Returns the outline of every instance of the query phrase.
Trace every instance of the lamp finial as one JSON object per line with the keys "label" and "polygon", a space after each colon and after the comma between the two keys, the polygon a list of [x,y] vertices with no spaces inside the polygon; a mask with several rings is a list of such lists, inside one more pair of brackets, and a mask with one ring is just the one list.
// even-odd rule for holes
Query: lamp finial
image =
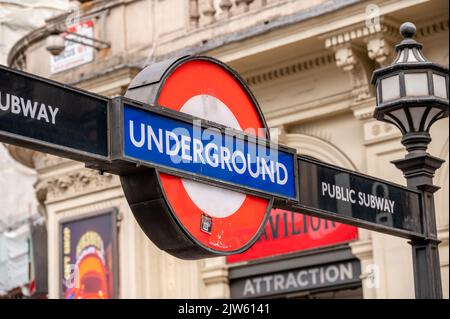
{"label": "lamp finial", "polygon": [[404,39],[412,39],[416,32],[416,27],[413,23],[409,22],[404,22],[400,27],[400,33]]}

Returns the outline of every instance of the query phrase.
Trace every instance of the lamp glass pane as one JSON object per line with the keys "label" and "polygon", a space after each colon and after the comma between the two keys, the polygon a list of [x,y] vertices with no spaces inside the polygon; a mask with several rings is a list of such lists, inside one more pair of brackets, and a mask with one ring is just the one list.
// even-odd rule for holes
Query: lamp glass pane
{"label": "lamp glass pane", "polygon": [[425,73],[413,73],[409,74],[405,74],[405,86],[406,96],[425,96],[429,95],[428,88],[428,83],[427,74]]}
{"label": "lamp glass pane", "polygon": [[408,120],[404,109],[402,108],[390,112],[390,116],[393,118],[394,118],[403,125],[403,126],[406,130],[406,132],[410,132],[411,130],[411,128],[409,126]]}
{"label": "lamp glass pane", "polygon": [[424,129],[427,130],[429,129],[430,122],[434,119],[436,115],[440,113],[442,110],[438,108],[432,108],[428,114],[427,118],[424,125]]}
{"label": "lamp glass pane", "polygon": [[51,35],[47,37],[46,41],[46,45],[49,46],[64,46],[65,42],[65,39],[60,35]]}
{"label": "lamp glass pane", "polygon": [[396,99],[400,98],[400,94],[399,77],[400,76],[396,75],[381,80],[382,94],[382,102],[390,101]]}
{"label": "lamp glass pane", "polygon": [[405,133],[407,132],[403,132],[403,129],[402,128],[394,118],[388,114],[385,114],[384,116],[384,120],[385,120],[391,123],[401,130],[404,134]]}
{"label": "lamp glass pane", "polygon": [[399,55],[398,56],[397,60],[394,62],[397,63],[397,62],[400,63],[404,62],[404,60],[405,50],[401,50]]}
{"label": "lamp glass pane", "polygon": [[410,107],[409,109],[412,119],[414,127],[414,130],[417,131],[419,130],[423,115],[427,107]]}
{"label": "lamp glass pane", "polygon": [[418,60],[422,62],[426,61],[425,57],[424,57],[422,52],[420,51],[422,50],[418,50],[416,49],[415,53],[416,52],[418,56]]}
{"label": "lamp glass pane", "polygon": [[448,99],[448,95],[447,97],[448,91],[447,89],[445,77],[437,74],[433,74],[433,79],[434,95],[441,98]]}
{"label": "lamp glass pane", "polygon": [[413,50],[415,49],[409,49],[408,52],[408,57],[407,62],[418,62],[418,61],[415,56]]}

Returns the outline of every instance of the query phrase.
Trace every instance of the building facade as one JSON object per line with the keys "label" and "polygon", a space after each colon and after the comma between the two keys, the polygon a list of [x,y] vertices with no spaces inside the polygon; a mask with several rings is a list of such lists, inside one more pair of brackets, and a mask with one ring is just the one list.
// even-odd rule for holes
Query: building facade
{"label": "building facade", "polygon": [[[448,2],[438,0],[373,0],[317,0],[311,1],[277,0],[114,0],[110,1],[84,1],[71,17],[66,14],[48,20],[46,26],[33,31],[14,44],[7,59],[10,66],[110,97],[124,94],[130,81],[146,65],[172,57],[190,54],[210,55],[228,64],[242,75],[257,98],[269,126],[278,129],[278,141],[319,160],[403,184],[404,177],[389,161],[404,157],[404,151],[397,128],[372,119],[375,101],[370,79],[374,69],[390,64],[395,54],[395,44],[399,42],[398,26],[408,19],[418,26],[417,38],[424,46],[424,54],[430,60],[448,66]],[[117,296],[123,298],[221,298],[225,297],[360,298],[414,298],[411,248],[406,240],[361,229],[357,229],[357,235],[330,242],[318,248],[313,245],[267,256],[237,260],[216,258],[194,261],[179,260],[159,250],[146,237],[137,224],[125,200],[118,177],[85,168],[84,164],[40,153],[9,146],[9,150],[14,158],[35,169],[38,173],[37,198],[45,209],[48,237],[49,298],[65,297],[61,288],[63,275],[69,272],[63,258],[70,249],[63,244],[71,233],[68,221],[90,218],[94,212],[116,211],[117,239],[115,277]],[[435,183],[442,188],[436,195],[436,205],[444,297],[448,299],[448,159],[448,118],[433,125],[429,153],[447,160],[435,177]],[[109,43],[109,47],[100,49],[66,50],[61,57],[52,57],[46,49],[49,27],[68,21],[72,21],[70,28]],[[287,284],[291,277],[301,278],[305,284]]]}
{"label": "building facade", "polygon": [[[32,292],[28,288],[30,283],[33,282],[34,276],[29,270],[33,261],[32,252],[29,248],[29,241],[37,224],[45,222],[43,215],[38,213],[38,207],[33,186],[36,180],[36,172],[12,159],[3,145],[0,145],[0,286],[0,297],[19,297],[25,295],[29,296]],[[48,1],[38,0],[25,0],[23,1],[0,1],[0,64],[5,65],[8,57],[8,53],[16,41],[33,30],[44,25],[46,19],[63,13],[68,9],[69,0]],[[34,19],[29,19],[31,14]]]}

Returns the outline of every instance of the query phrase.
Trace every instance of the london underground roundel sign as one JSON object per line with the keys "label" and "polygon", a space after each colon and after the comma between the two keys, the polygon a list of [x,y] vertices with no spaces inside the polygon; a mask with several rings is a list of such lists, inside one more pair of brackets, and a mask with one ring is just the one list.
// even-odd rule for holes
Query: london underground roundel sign
{"label": "london underground roundel sign", "polygon": [[[154,170],[147,169],[121,178],[126,197],[134,214],[147,236],[160,248],[175,256],[186,259],[194,259],[218,254],[225,255],[242,252],[251,246],[261,232],[272,205],[269,199],[218,187]],[[140,72],[127,90],[126,97],[149,104],[154,104],[177,111],[185,113],[239,130],[267,136],[266,124],[255,98],[237,73],[219,61],[208,57],[186,57],[151,65]]]}

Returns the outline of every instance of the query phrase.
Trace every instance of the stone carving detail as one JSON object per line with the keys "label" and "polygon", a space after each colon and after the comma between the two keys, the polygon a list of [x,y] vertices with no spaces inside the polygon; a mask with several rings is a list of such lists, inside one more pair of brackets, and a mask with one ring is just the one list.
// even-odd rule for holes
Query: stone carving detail
{"label": "stone carving detail", "polygon": [[[302,127],[297,130],[296,131],[295,133],[304,135],[317,138],[323,141],[330,143],[332,143],[332,134],[329,132],[325,131],[321,129],[318,129],[314,127]],[[285,141],[286,139],[286,134],[285,136]]]}
{"label": "stone carving detail", "polygon": [[253,0],[235,0],[235,3],[234,14],[240,14],[249,11],[249,6],[252,1],[253,3]]}
{"label": "stone carving detail", "polygon": [[374,137],[378,136],[380,133],[380,125],[378,124],[374,124],[372,127],[372,133]]}
{"label": "stone carving detail", "polygon": [[346,45],[336,49],[335,51],[336,65],[350,74],[352,82],[352,94],[356,103],[372,96],[371,92],[370,79],[371,71],[369,68],[370,63],[367,63],[367,59],[358,47],[350,45]]}
{"label": "stone carving detail", "polygon": [[393,43],[400,39],[398,31],[399,26],[397,22],[384,18],[379,20],[378,24],[371,25],[370,27],[363,23],[355,24],[350,28],[335,32],[325,37],[325,44],[326,48],[331,48],[339,46],[350,43],[355,43],[362,40],[375,36],[381,36],[390,39]]}
{"label": "stone carving detail", "polygon": [[215,258],[207,259],[201,262],[203,266],[201,270],[201,276],[204,283],[208,292],[208,296],[212,298],[225,298],[229,297],[229,289],[228,268],[224,257]]}
{"label": "stone carving detail", "polygon": [[231,8],[233,5],[234,4],[230,1],[232,0],[222,0],[219,2],[219,6],[221,10],[221,12],[218,18],[220,19],[225,18],[229,18],[231,15]]}
{"label": "stone carving detail", "polygon": [[374,120],[369,120],[364,125],[364,138],[366,143],[368,143],[385,140],[398,137],[401,135],[399,130],[395,129],[395,127],[388,123],[381,123]]}
{"label": "stone carving detail", "polygon": [[264,10],[265,8],[269,8],[272,3],[282,2],[280,0],[189,0],[189,19],[191,28],[197,28],[213,24],[218,21],[219,21],[246,13],[253,9],[255,11],[260,10]]}
{"label": "stone carving detail", "polygon": [[44,208],[43,211],[45,211],[45,202],[47,199],[48,189],[47,182],[40,179],[35,184],[36,197],[40,205]]}
{"label": "stone carving detail", "polygon": [[189,14],[190,24],[191,28],[194,28],[198,27],[199,23],[199,19],[200,17],[198,5],[198,0],[189,0]]}
{"label": "stone carving detail", "polygon": [[384,67],[390,65],[394,58],[394,49],[392,44],[388,40],[381,36],[376,36],[367,40],[367,45],[368,55],[370,59],[374,60],[378,63],[380,67]]}
{"label": "stone carving detail", "polygon": [[390,133],[394,128],[394,126],[388,123],[384,123],[383,126],[383,131],[386,133]]}
{"label": "stone carving detail", "polygon": [[250,3],[250,10],[256,10],[263,7],[267,4],[267,0],[254,0],[254,1]]}
{"label": "stone carving detail", "polygon": [[374,67],[372,59],[380,66],[387,66],[392,60],[394,51],[392,43],[397,43],[399,38],[398,31],[398,23],[382,16],[376,24],[369,25],[364,22],[359,23],[347,28],[332,33],[322,37],[325,41],[325,48],[334,49],[337,65],[350,74],[353,88],[352,92],[355,102],[364,100],[372,96],[372,88],[370,84],[370,78]]}
{"label": "stone carving detail", "polygon": [[84,169],[76,171],[67,174],[45,180],[39,181],[36,187],[38,195],[40,194],[41,200],[44,200],[44,195],[48,201],[49,200],[59,199],[92,191],[119,185],[118,179],[113,176],[113,175],[105,173],[102,175],[96,171],[88,169]]}
{"label": "stone carving detail", "polygon": [[354,117],[359,120],[362,120],[373,119],[373,115],[375,102],[375,98],[371,98],[373,99],[368,99],[362,102],[363,103],[358,103],[354,104],[351,108],[353,112]]}
{"label": "stone carving detail", "polygon": [[215,22],[216,20],[215,18],[216,10],[214,6],[214,1],[212,0],[199,0],[200,14],[201,12],[200,21],[200,25],[203,26],[211,24]]}
{"label": "stone carving detail", "polygon": [[55,166],[64,162],[68,162],[71,160],[44,153],[36,153],[33,157],[34,169],[39,170],[50,167]]}
{"label": "stone carving detail", "polygon": [[284,144],[287,132],[287,129],[285,125],[280,125],[282,126],[275,127],[271,127],[270,130],[271,141],[274,143],[279,144]]}

